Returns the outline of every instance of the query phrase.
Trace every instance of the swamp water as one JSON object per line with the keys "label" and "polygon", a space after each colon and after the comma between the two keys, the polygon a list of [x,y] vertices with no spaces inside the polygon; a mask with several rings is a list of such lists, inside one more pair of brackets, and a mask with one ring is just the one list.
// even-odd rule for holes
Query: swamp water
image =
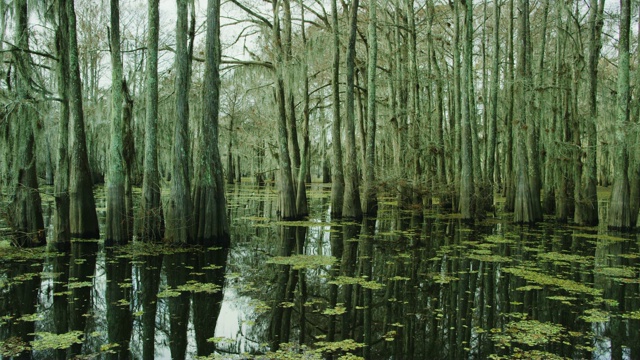
{"label": "swamp water", "polygon": [[308,222],[276,222],[276,190],[242,185],[227,189],[232,233],[231,249],[188,249],[136,244],[116,249],[105,249],[101,241],[75,241],[66,255],[40,249],[0,248],[0,354],[5,358],[126,358],[218,358],[313,359],[317,358],[420,359],[461,359],[512,358],[537,359],[640,359],[640,256],[638,235],[611,234],[601,229],[563,226],[548,222],[534,228],[517,227],[502,219],[492,219],[474,227],[462,226],[455,216],[399,211],[391,199],[381,199],[378,219],[361,223],[333,223],[328,215],[330,188],[314,185],[309,192],[312,215]]}

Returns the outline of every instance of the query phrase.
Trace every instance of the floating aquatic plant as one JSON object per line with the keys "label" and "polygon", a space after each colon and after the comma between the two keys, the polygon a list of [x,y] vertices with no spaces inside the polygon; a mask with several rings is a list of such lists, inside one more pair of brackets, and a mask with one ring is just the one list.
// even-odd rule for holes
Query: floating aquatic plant
{"label": "floating aquatic plant", "polygon": [[293,255],[286,257],[275,257],[268,260],[267,263],[282,265],[288,265],[292,267],[297,270],[302,269],[315,268],[323,266],[330,266],[334,264],[337,260],[334,256],[312,255]]}
{"label": "floating aquatic plant", "polygon": [[31,346],[33,350],[65,349],[69,348],[74,344],[81,344],[83,340],[81,338],[84,332],[80,331],[72,331],[62,334],[55,334],[47,332],[41,332],[35,333],[37,339],[31,342]]}
{"label": "floating aquatic plant", "polygon": [[529,270],[519,267],[513,267],[509,268],[504,268],[503,271],[537,284],[545,286],[552,286],[560,288],[572,293],[579,293],[597,296],[601,294],[602,290],[593,288],[583,284],[567,279],[563,279],[540,272],[539,271]]}

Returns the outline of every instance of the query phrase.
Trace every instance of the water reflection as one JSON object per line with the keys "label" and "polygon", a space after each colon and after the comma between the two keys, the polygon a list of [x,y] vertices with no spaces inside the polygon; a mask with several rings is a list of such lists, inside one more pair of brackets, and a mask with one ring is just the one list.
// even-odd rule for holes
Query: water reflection
{"label": "water reflection", "polygon": [[[98,247],[97,241],[74,241],[71,245],[71,254],[69,262],[69,281],[67,285],[69,292],[68,303],[69,307],[68,312],[68,331],[77,331],[84,334],[84,339],[88,338],[87,321],[91,313],[92,305],[91,296],[94,285],[94,277]],[[83,343],[74,342],[69,349],[66,357],[71,358],[82,353]]]}
{"label": "water reflection", "polygon": [[3,276],[0,288],[0,312],[2,316],[0,320],[0,339],[2,339],[2,355],[11,356],[15,359],[30,359],[32,355],[29,344],[34,340],[35,326],[38,315],[36,311],[40,284],[40,276],[41,264],[35,261],[25,260],[2,268]]}
{"label": "water reflection", "polygon": [[67,255],[53,253],[30,259],[2,255],[0,281],[1,337],[3,353],[12,344],[31,345],[48,333],[64,335],[80,331],[73,345],[57,352],[43,345],[13,354],[27,358],[66,358],[76,354],[102,358],[186,359],[217,354],[223,358],[297,358],[359,356],[368,359],[396,358],[401,359],[567,358],[640,359],[640,268],[638,238],[594,229],[563,227],[550,223],[534,228],[519,228],[498,219],[470,228],[451,216],[397,210],[392,199],[382,199],[377,218],[358,222],[333,222],[328,216],[328,188],[312,187],[309,192],[312,217],[306,221],[287,223],[275,222],[277,194],[270,189],[237,185],[229,195],[232,232],[232,249],[182,249],[137,245],[105,250],[97,242],[75,242]]}

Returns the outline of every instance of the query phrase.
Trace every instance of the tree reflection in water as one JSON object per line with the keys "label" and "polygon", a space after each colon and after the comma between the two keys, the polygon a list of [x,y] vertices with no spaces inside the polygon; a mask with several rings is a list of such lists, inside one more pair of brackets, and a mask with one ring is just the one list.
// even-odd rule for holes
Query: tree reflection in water
{"label": "tree reflection in water", "polygon": [[378,217],[358,223],[330,221],[329,190],[315,186],[310,189],[311,218],[304,221],[283,223],[275,221],[277,197],[273,190],[242,185],[229,192],[232,244],[230,249],[179,249],[156,244],[147,248],[138,245],[104,250],[97,242],[73,242],[70,251],[20,258],[17,249],[4,249],[0,261],[1,351],[6,355],[13,344],[30,345],[45,338],[44,333],[79,336],[61,351],[39,343],[31,352],[15,351],[14,356],[61,359],[77,355],[125,358],[192,358],[217,354],[224,358],[339,357],[346,354],[368,358],[438,359],[481,358],[636,358],[640,357],[640,268],[637,236],[610,233],[603,230],[562,227],[546,223],[534,228],[520,228],[496,218],[469,228],[452,216],[435,213],[397,210],[392,199],[381,199]]}

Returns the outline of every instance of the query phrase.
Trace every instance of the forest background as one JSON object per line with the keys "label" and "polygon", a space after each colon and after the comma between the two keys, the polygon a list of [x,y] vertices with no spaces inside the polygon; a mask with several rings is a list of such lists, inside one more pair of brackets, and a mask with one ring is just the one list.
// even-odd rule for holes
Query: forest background
{"label": "forest background", "polygon": [[[100,237],[92,185],[105,182],[106,206],[105,240],[112,244],[125,243],[135,234],[146,240],[164,239],[176,243],[228,244],[229,232],[223,186],[252,178],[257,184],[276,183],[280,198],[280,217],[290,221],[308,215],[306,184],[315,179],[332,185],[331,213],[334,218],[358,219],[376,214],[378,193],[395,193],[399,207],[417,210],[434,206],[459,213],[464,221],[479,221],[499,207],[520,223],[536,223],[548,215],[559,221],[593,226],[606,219],[609,229],[635,229],[640,205],[639,96],[638,1],[494,1],[289,1],[210,1],[176,0],[176,7],[156,1],[16,1],[0,3],[2,72],[0,76],[2,111],[0,134],[2,214],[18,245],[31,246],[46,242],[39,186],[51,184],[56,213],[49,241],[64,246],[71,237],[92,238]],[[139,195],[131,190],[135,185],[143,188]]]}

